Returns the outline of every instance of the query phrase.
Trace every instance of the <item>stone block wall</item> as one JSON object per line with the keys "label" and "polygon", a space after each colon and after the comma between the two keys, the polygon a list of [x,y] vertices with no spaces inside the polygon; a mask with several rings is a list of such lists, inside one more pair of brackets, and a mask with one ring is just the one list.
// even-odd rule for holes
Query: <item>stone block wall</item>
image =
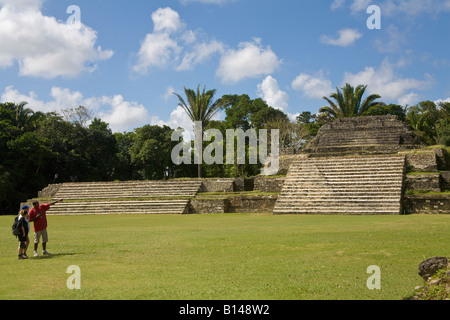
{"label": "stone block wall", "polygon": [[51,184],[42,190],[38,192],[38,198],[51,198],[55,196],[59,190],[61,188],[62,184]]}
{"label": "stone block wall", "polygon": [[235,178],[214,178],[210,179],[201,179],[202,185],[200,192],[231,192],[248,191],[252,191],[254,186],[253,179]]}
{"label": "stone block wall", "polygon": [[281,192],[285,179],[285,177],[273,177],[259,176],[255,178],[255,180],[254,189],[259,191],[262,192]]}
{"label": "stone block wall", "polygon": [[450,171],[443,171],[445,172],[441,172],[441,188],[444,190],[450,190]]}
{"label": "stone block wall", "polygon": [[438,172],[438,165],[436,153],[432,152],[425,152],[427,153],[407,154],[406,157],[406,168],[407,172]]}
{"label": "stone block wall", "polygon": [[404,197],[404,209],[406,214],[450,214],[450,195],[420,195],[408,196],[408,195]]}
{"label": "stone block wall", "polygon": [[230,212],[235,213],[272,213],[276,201],[278,197],[277,195],[240,195],[236,196],[229,197],[229,208]]}
{"label": "stone block wall", "polygon": [[216,214],[225,213],[229,211],[229,205],[227,199],[191,199],[189,207],[189,214]]}
{"label": "stone block wall", "polygon": [[225,179],[202,179],[202,183],[201,192],[234,192],[235,187],[234,184],[234,179],[230,178],[231,179],[227,179],[223,178]]}
{"label": "stone block wall", "polygon": [[441,190],[440,173],[434,174],[422,174],[406,175],[405,182],[405,188],[408,190],[426,190],[434,192],[440,192]]}
{"label": "stone block wall", "polygon": [[225,198],[217,199],[191,199],[189,207],[189,213],[194,214],[210,214],[233,213],[272,213],[277,197],[276,195],[237,195],[235,196],[229,196]]}

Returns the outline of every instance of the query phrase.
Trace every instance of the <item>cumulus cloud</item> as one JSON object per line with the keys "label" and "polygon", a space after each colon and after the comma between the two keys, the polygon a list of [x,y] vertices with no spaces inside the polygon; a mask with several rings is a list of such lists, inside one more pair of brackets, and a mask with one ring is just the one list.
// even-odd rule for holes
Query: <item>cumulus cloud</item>
{"label": "cumulus cloud", "polygon": [[325,96],[330,95],[334,90],[331,81],[324,77],[323,71],[319,71],[317,74],[313,75],[302,73],[297,76],[292,83],[292,87],[294,90],[301,91],[306,96],[313,99],[321,99]]}
{"label": "cumulus cloud", "polygon": [[404,95],[398,98],[398,104],[402,106],[409,106],[414,105],[421,101],[421,96],[418,94],[414,92],[410,92],[410,93]]}
{"label": "cumulus cloud", "polygon": [[195,65],[203,63],[216,53],[221,54],[224,50],[224,44],[214,39],[203,39],[206,37],[201,37],[198,32],[186,28],[186,24],[182,21],[178,13],[170,8],[161,8],[152,13],[151,17],[154,25],[153,32],[146,35],[144,40],[141,45],[138,55],[138,59],[133,67],[133,71],[140,74],[147,74],[150,70],[155,68],[160,69],[172,68],[179,71],[191,70]]}
{"label": "cumulus cloud", "polygon": [[210,58],[213,54],[218,53],[220,54],[224,52],[224,44],[213,39],[210,43],[204,42],[198,43],[194,45],[191,52],[186,52],[180,64],[176,68],[177,71],[191,70],[195,65],[200,64]]}
{"label": "cumulus cloud", "polygon": [[227,50],[222,57],[216,75],[221,78],[223,83],[233,84],[247,78],[252,78],[273,73],[280,65],[282,61],[277,56],[269,47],[264,48],[261,44],[261,40],[255,38],[253,42],[241,42],[236,50],[232,49]]}
{"label": "cumulus cloud", "polygon": [[320,37],[320,42],[329,45],[340,46],[344,47],[348,46],[352,44],[357,40],[362,37],[362,34],[357,31],[358,30],[352,29],[344,29],[339,31],[338,30],[339,37],[335,39],[329,36],[324,35]]}
{"label": "cumulus cloud", "polygon": [[160,8],[152,13],[151,17],[154,24],[154,32],[164,32],[173,33],[178,31],[184,28],[184,23],[182,22],[178,13],[172,9],[167,7],[168,8]]}
{"label": "cumulus cloud", "polygon": [[160,8],[151,15],[154,26],[152,33],[147,34],[141,45],[136,62],[132,68],[134,72],[145,75],[154,68],[162,70],[170,68],[177,71],[186,71],[191,70],[196,66],[204,63],[216,55],[221,57],[216,74],[223,82],[232,84],[244,79],[270,74],[280,65],[281,61],[269,47],[262,47],[260,39],[255,38],[252,42],[241,42],[237,49],[230,49],[222,42],[207,36],[201,30],[191,31],[182,20],[177,12],[170,8]]}
{"label": "cumulus cloud", "polygon": [[162,68],[166,67],[169,62],[173,60],[177,57],[181,50],[176,41],[170,38],[170,35],[164,33],[160,34],[157,33],[155,34],[152,33],[147,35],[144,41],[141,46],[139,53],[139,59],[137,63],[133,68],[134,71],[143,74],[147,73],[149,68],[154,67]]}
{"label": "cumulus cloud", "polygon": [[376,68],[372,67],[367,67],[362,71],[355,74],[348,72],[344,73],[344,79],[343,83],[349,83],[355,86],[362,84],[368,85],[367,92],[370,94],[379,94],[385,100],[397,100],[399,104],[412,101],[418,97],[416,92],[409,90],[423,90],[429,88],[433,82],[432,76],[425,74],[425,80],[419,80],[412,78],[403,78],[395,73],[394,65],[385,60],[384,60],[380,67]]}
{"label": "cumulus cloud", "polygon": [[26,94],[21,93],[12,86],[7,86],[1,96],[1,102],[14,102],[16,103],[24,101],[28,102],[27,107],[35,111],[52,112],[54,111],[59,112],[64,109],[75,108],[81,105],[92,111],[96,117],[98,117],[109,124],[111,129],[115,132],[127,131],[146,124],[150,118],[147,109],[142,105],[133,101],[126,101],[122,95],[95,97],[85,98],[81,92],[59,87],[52,87],[50,95],[52,99],[49,101],[40,100],[34,92],[30,92]]}
{"label": "cumulus cloud", "polygon": [[97,108],[101,106],[105,106],[107,110],[98,112],[98,116],[104,121],[109,124],[111,129],[116,132],[128,131],[131,128],[139,127],[146,124],[149,116],[146,108],[137,102],[124,100],[123,95],[116,95],[112,97],[104,96],[93,101],[97,104]]}
{"label": "cumulus cloud", "polygon": [[84,72],[91,72],[96,69],[96,62],[109,59],[114,53],[110,50],[103,51],[100,46],[96,46],[97,32],[81,23],[79,29],[57,20],[53,17],[45,16],[40,12],[43,1],[33,0],[0,0],[1,7],[0,12],[0,67],[11,67],[17,62],[20,75],[52,79],[60,76],[67,77],[75,77]]}
{"label": "cumulus cloud", "polygon": [[261,82],[263,83],[258,84],[258,93],[261,98],[266,101],[268,105],[276,109],[279,109],[285,112],[289,111],[288,110],[288,104],[289,96],[286,92],[281,90],[278,83],[276,79],[269,75]]}

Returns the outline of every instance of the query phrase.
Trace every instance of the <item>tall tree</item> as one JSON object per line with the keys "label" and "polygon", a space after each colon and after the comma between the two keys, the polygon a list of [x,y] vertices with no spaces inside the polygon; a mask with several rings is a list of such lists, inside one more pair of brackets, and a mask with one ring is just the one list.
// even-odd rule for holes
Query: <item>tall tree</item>
{"label": "tall tree", "polygon": [[[179,104],[187,114],[193,122],[200,122],[205,129],[209,122],[216,113],[225,106],[227,105],[227,99],[222,99],[214,100],[214,96],[216,92],[215,89],[206,91],[206,85],[201,93],[200,89],[200,84],[196,91],[184,87],[184,91],[187,99],[187,104],[181,95],[174,93],[179,99]],[[201,178],[201,161],[198,164],[198,177]],[[203,141],[203,128],[200,134],[201,134],[201,140]],[[202,150],[196,150],[198,153],[202,152]]]}
{"label": "tall tree", "polygon": [[367,86],[359,85],[355,88],[348,83],[342,88],[342,92],[337,88],[335,93],[331,94],[330,97],[322,97],[327,101],[330,106],[325,106],[318,110],[332,118],[341,118],[361,116],[371,107],[384,104],[381,102],[374,101],[382,97],[376,94],[369,95],[366,99],[362,100],[366,90]]}
{"label": "tall tree", "polygon": [[131,159],[131,163],[137,171],[140,179],[145,179],[156,180],[168,178],[171,168],[174,164],[171,163],[171,152],[174,144],[171,140],[173,129],[165,125],[161,127],[157,125],[145,125],[145,126],[135,129],[135,133],[133,136],[133,141],[129,151]]}

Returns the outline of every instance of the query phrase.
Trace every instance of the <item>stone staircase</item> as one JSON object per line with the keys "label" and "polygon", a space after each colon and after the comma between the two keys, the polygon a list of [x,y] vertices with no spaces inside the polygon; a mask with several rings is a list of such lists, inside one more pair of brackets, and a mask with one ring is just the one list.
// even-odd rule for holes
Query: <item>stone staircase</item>
{"label": "stone staircase", "polygon": [[366,156],[336,157],[300,158],[292,163],[288,172],[283,188],[274,208],[273,214],[345,214],[362,215],[401,214],[401,206],[405,160],[405,156]]}
{"label": "stone staircase", "polygon": [[169,181],[139,181],[117,182],[73,183],[63,183],[53,197],[55,199],[63,199],[65,200],[52,206],[48,213],[55,215],[125,214],[181,214],[188,213],[189,207],[189,199],[194,196],[199,192],[202,185],[202,181],[188,180],[173,180]]}

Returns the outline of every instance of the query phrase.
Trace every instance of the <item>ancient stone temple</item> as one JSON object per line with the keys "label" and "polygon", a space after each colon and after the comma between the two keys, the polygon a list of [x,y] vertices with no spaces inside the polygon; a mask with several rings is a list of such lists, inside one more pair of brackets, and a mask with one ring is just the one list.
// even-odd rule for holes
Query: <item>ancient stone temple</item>
{"label": "ancient stone temple", "polygon": [[[392,116],[377,116],[339,119],[322,127],[317,136],[302,150],[284,154],[280,158],[280,171],[273,177],[261,175],[256,177],[239,178],[184,179],[164,181],[128,181],[77,183],[66,183],[50,185],[38,194],[39,201],[62,198],[66,200],[53,206],[48,213],[55,215],[134,214],[175,214],[240,213],[377,215],[395,215],[407,213],[427,213],[450,214],[450,194],[441,191],[450,190],[450,158],[444,148],[415,150],[418,146],[414,136],[403,123]],[[431,190],[432,194],[405,194],[405,190]],[[32,198],[27,203],[31,206]]]}
{"label": "ancient stone temple", "polygon": [[322,127],[318,134],[300,154],[294,157],[291,163],[280,195],[275,205],[273,214],[346,214],[365,215],[388,214],[401,214],[405,163],[405,155],[399,155],[398,152],[414,148],[417,144],[414,137],[404,124],[392,116],[376,116],[339,119]]}

